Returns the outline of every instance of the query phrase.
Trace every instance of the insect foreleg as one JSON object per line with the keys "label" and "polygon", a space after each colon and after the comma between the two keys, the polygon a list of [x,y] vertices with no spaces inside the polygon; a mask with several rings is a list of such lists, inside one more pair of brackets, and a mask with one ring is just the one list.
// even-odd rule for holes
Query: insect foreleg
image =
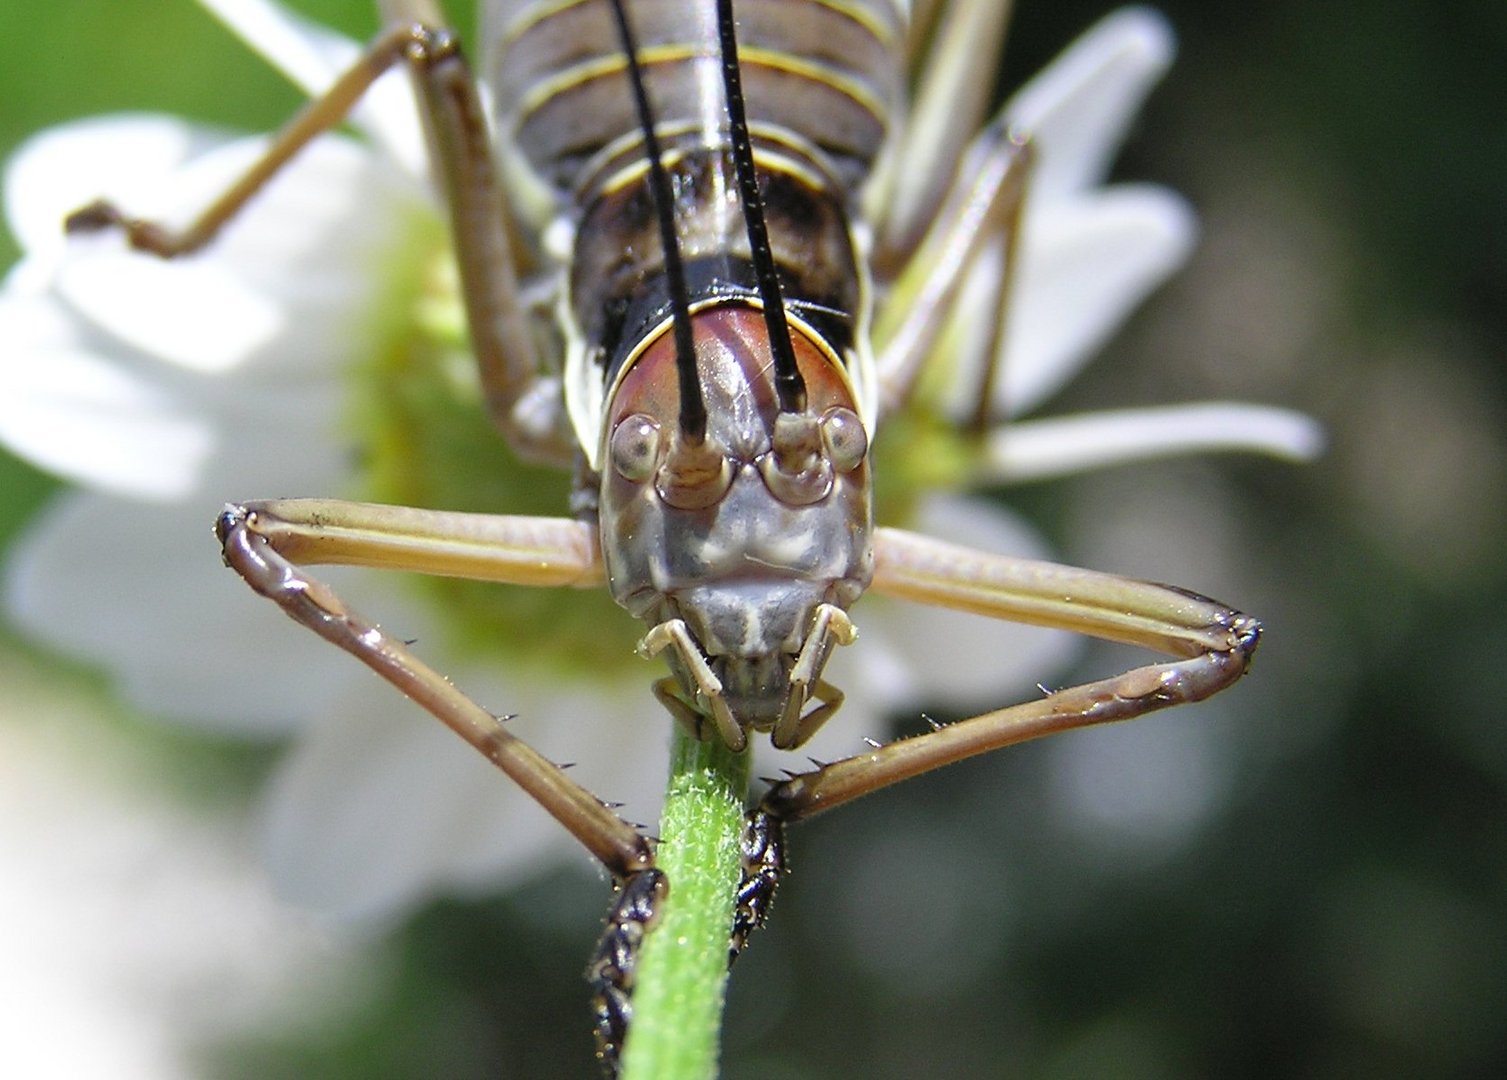
{"label": "insect foreleg", "polygon": [[760,807],[787,820],[801,819],[940,766],[1047,734],[1138,716],[1173,705],[1201,700],[1231,684],[1246,671],[1261,633],[1257,620],[1208,599],[1172,588],[1069,567],[979,552],[894,529],[880,529],[876,539],[875,591],[920,602],[1016,621],[1072,630],[1108,640],[1140,645],[1183,659],[1134,669],[1118,676],[1054,692],[1043,699],[992,711],[798,775],[769,789]]}
{"label": "insect foreleg", "polygon": [[881,275],[897,270],[917,244],[939,204],[967,144],[983,125],[1005,41],[1005,28],[1013,5],[1007,0],[947,0],[933,16],[913,8],[909,53],[914,92],[885,175],[886,184],[865,195],[865,204],[879,233],[873,264]]}
{"label": "insect foreleg", "polygon": [[[466,549],[480,546],[474,534],[446,535],[441,525],[459,519],[480,526],[482,515],[456,515],[319,500],[297,500],[227,508],[216,524],[226,561],[254,590],[277,603],[290,617],[357,658],[476,748],[536,800],[621,881],[653,866],[651,844],[562,770],[508,730],[497,717],[471,700],[401,643],[346,606],[330,588],[294,564],[281,548],[315,559],[321,558],[320,536],[329,540],[323,561],[411,569],[447,566],[453,575],[543,584],[535,567],[564,566],[578,573],[580,553],[565,546],[553,551],[539,537],[555,523],[494,517],[488,542],[503,551],[488,563],[491,573],[479,573],[475,561],[448,551],[445,544]],[[312,523],[278,519],[277,510],[293,518],[315,506],[318,520]],[[512,527],[522,531],[511,546],[503,539]],[[525,568],[508,575],[496,568],[508,565]],[[382,522],[383,510],[393,512],[392,520]]]}

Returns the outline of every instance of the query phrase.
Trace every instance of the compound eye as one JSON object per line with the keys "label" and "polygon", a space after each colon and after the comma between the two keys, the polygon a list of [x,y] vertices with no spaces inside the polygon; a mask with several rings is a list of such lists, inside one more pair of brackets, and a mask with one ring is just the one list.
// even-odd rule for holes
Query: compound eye
{"label": "compound eye", "polygon": [[624,479],[634,482],[644,482],[653,475],[659,458],[661,437],[658,422],[645,414],[632,414],[624,419],[615,427],[610,440],[609,454],[613,468]]}
{"label": "compound eye", "polygon": [[851,410],[840,405],[827,410],[822,417],[820,423],[822,439],[827,457],[835,471],[842,473],[850,472],[864,461],[868,447],[868,438],[861,419]]}

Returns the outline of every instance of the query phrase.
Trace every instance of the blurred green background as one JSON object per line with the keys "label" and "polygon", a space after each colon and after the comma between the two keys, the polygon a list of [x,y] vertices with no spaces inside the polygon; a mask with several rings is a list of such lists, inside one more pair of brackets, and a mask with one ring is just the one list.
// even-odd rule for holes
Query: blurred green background
{"label": "blurred green background", "polygon": [[[793,835],[794,874],[732,982],[724,1070],[727,1077],[1462,1077],[1507,1075],[1507,558],[1507,394],[1507,82],[1507,8],[1473,3],[1180,3],[1162,4],[1181,38],[1180,58],[1140,121],[1116,174],[1166,184],[1189,196],[1205,225],[1194,264],[1158,295],[1050,411],[1224,397],[1289,405],[1319,416],[1332,436],[1330,453],[1310,468],[1233,458],[1142,465],[1005,493],[1073,562],[1189,586],[1261,615],[1269,631],[1251,679],[1217,701],[1116,730],[1081,733],[972,762],[801,827]],[[493,901],[438,904],[368,951],[374,959],[362,998],[314,1025],[227,1035],[198,1054],[201,1076],[446,1077],[593,1075],[581,971],[606,894],[600,882],[566,872]],[[297,106],[297,95],[190,2],[0,4],[0,153],[46,125],[98,112],[162,109],[245,130],[272,128]],[[39,700],[64,699],[82,774],[105,745],[192,807],[249,798],[268,753],[167,732],[112,705],[98,676],[40,652],[13,633],[0,638],[0,726],[34,724]],[[1079,1],[1019,5],[1001,90],[1015,86],[1109,8]],[[52,482],[0,451],[0,543],[8,542],[54,488]],[[358,38],[374,30],[375,16],[357,0],[301,0],[296,6]],[[1085,671],[1120,662],[1108,649],[1089,653]],[[16,253],[0,236],[0,265]]]}

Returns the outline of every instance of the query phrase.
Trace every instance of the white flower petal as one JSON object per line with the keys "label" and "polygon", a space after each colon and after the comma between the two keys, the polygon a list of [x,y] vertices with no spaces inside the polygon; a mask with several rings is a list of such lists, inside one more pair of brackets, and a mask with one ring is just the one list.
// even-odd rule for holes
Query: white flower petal
{"label": "white flower petal", "polygon": [[1190,208],[1178,195],[1159,187],[1122,185],[1085,198],[1051,204],[1030,219],[1024,239],[1022,270],[1008,315],[1007,343],[1001,376],[996,382],[997,414],[1015,416],[1031,411],[1073,377],[1121,322],[1155,288],[1187,259],[1197,231]]}
{"label": "white flower petal", "polygon": [[326,709],[345,681],[360,673],[354,662],[294,624],[222,566],[211,528],[218,505],[209,499],[158,508],[81,492],[58,498],[12,546],[6,571],[5,607],[20,628],[55,649],[102,664],[118,675],[125,697],[144,710],[212,728],[258,736],[280,734]]}
{"label": "white flower petal", "polygon": [[1125,8],[1100,21],[1011,99],[1005,110],[1013,128],[1030,135],[1039,152],[1031,180],[1031,198],[1039,202],[1074,193],[1102,179],[1132,117],[1171,61],[1175,39],[1164,17],[1147,8]]}
{"label": "white flower petal", "polygon": [[[322,94],[359,59],[361,48],[345,37],[308,20],[270,0],[198,0],[209,11],[313,98]],[[413,177],[425,175],[424,141],[411,87],[400,65],[376,81],[353,110],[349,120],[380,144]]]}
{"label": "white flower petal", "polygon": [[359,53],[358,46],[340,34],[304,18],[278,4],[261,0],[198,0],[201,4],[293,82],[310,95],[321,93],[341,74],[354,63]]}
{"label": "white flower petal", "polygon": [[[1061,671],[1074,653],[1074,635],[917,604],[903,603],[876,596],[864,599],[852,612],[861,637],[853,647],[834,651],[827,678],[850,695],[853,711],[869,711],[875,720],[903,708],[954,706],[960,708],[994,708],[1013,703],[1023,691]],[[926,499],[916,517],[921,532],[985,551],[1030,558],[1045,558],[1048,550],[1043,540],[1019,519],[981,500],[938,495]]]}
{"label": "white flower petal", "polygon": [[73,340],[73,328],[65,313],[46,297],[21,295],[9,288],[0,297],[0,339],[7,343],[0,365],[0,438],[12,451],[57,474],[98,489],[151,500],[172,500],[187,495],[213,447],[215,435],[205,416],[195,414],[182,397],[146,371],[113,362]]}
{"label": "white flower petal", "polygon": [[[405,234],[417,214],[437,217],[437,208],[420,188],[360,142],[336,134],[312,141],[232,220],[201,257],[233,265],[250,280],[281,299],[312,307],[330,304],[330,287],[320,279],[338,269],[341,288],[348,288],[353,279],[370,289],[370,278],[380,279],[395,236]],[[252,138],[222,147],[193,162],[178,181],[174,199],[194,207],[212,200],[260,154],[266,139]]]}
{"label": "white flower petal", "polygon": [[309,341],[298,335],[278,355],[304,361],[302,375],[269,385],[236,385],[187,373],[100,340],[49,295],[32,295],[9,280],[0,300],[0,336],[12,346],[0,360],[0,439],[33,462],[101,492],[154,501],[180,500],[207,490],[215,501],[273,493],[318,494],[343,491],[349,483],[349,452],[331,418],[340,414],[347,390],[336,378],[320,377],[320,367],[346,351],[320,339],[318,318],[308,318]]}
{"label": "white flower petal", "polygon": [[283,314],[271,299],[246,286],[226,266],[209,263],[195,266],[159,261],[122,250],[70,261],[57,276],[58,293],[76,304],[96,326],[118,336],[123,343],[194,370],[206,372],[224,371],[241,361],[247,353],[263,348],[286,328]]}
{"label": "white flower petal", "polygon": [[[515,716],[509,727],[550,761],[571,762],[570,777],[607,801],[624,804],[618,813],[628,821],[657,822],[668,770],[668,741],[673,720],[652,695],[651,683],[659,674],[650,663],[630,676],[559,678],[528,667],[514,668],[500,655],[494,664],[449,673],[473,698],[496,712]],[[520,872],[520,859],[511,834],[511,816],[496,829],[470,828],[450,842],[450,885],[467,890],[491,890]],[[581,865],[596,866],[555,821],[547,820],[531,799],[494,771],[495,780],[510,790],[509,811],[548,823],[538,847],[542,865],[558,864],[562,852],[580,851]]]}
{"label": "white flower petal", "polygon": [[1295,461],[1311,460],[1324,450],[1324,431],[1312,418],[1283,408],[1218,402],[1106,412],[1010,423],[993,431],[989,436],[985,472],[989,479],[1008,481],[1034,480],[1143,459],[1178,454],[1233,450],[1263,453]]}
{"label": "white flower petal", "polygon": [[377,920],[429,898],[450,876],[449,845],[461,834],[483,829],[505,833],[510,841],[499,849],[522,857],[547,837],[548,822],[531,815],[509,815],[510,783],[480,755],[415,707],[395,708],[395,701],[378,697],[384,688],[372,679],[324,714],[294,746],[265,791],[261,831],[264,856],[279,892],[294,903],[350,920]]}
{"label": "white flower petal", "polygon": [[310,379],[306,382],[270,386],[223,384],[216,388],[224,391],[204,407],[212,410],[223,442],[198,485],[199,494],[218,503],[253,498],[294,496],[337,497],[348,495],[353,484],[351,461],[355,449],[343,439],[339,421],[348,405],[348,388],[333,380]]}
{"label": "white flower petal", "polygon": [[27,671],[19,659],[0,672],[7,691],[0,721],[0,865],[5,866],[5,887],[0,892],[0,924],[6,928],[0,999],[5,1002],[5,1038],[0,1048],[0,1074],[12,1077],[187,1078],[203,1075],[203,1046],[320,1017],[372,975],[302,915],[274,902],[235,825],[203,807],[174,806],[151,772],[135,767],[130,745],[75,702]]}
{"label": "white flower petal", "polygon": [[181,119],[151,115],[122,115],[85,119],[49,129],[25,142],[7,162],[4,191],[8,224],[24,250],[35,255],[55,255],[66,244],[63,223],[67,214],[103,196],[130,207],[149,195],[162,178],[207,146],[207,135]]}
{"label": "white flower petal", "polygon": [[1236,774],[1230,740],[1222,737],[1208,711],[1199,716],[1180,713],[1162,716],[1150,723],[1105,725],[1093,739],[1051,740],[1044,757],[1051,779],[1049,787],[1057,814],[1083,838],[1096,869],[1117,864],[1140,865],[1188,842],[1229,799]]}
{"label": "white flower petal", "polygon": [[[504,877],[514,883],[553,864],[575,845],[566,832],[514,783],[441,724],[372,679],[359,685],[298,743],[267,793],[262,836],[272,874],[288,898],[344,919],[381,921],[444,889],[491,887]],[[456,681],[487,706],[522,710],[509,726],[549,758],[578,762],[571,775],[607,798],[649,800],[638,807],[652,812],[665,779],[664,736],[668,723],[643,684],[637,708],[592,688],[584,691],[564,687],[556,699],[525,704],[543,688],[535,684],[511,692],[494,685],[484,693],[464,676]],[[590,736],[617,732],[614,746]],[[579,848],[581,865],[590,863]]]}

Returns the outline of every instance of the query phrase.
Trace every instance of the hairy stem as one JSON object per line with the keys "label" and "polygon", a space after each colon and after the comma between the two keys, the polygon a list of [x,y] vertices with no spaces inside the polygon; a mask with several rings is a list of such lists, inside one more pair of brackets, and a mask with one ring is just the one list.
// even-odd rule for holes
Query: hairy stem
{"label": "hairy stem", "polygon": [[671,884],[659,924],[647,937],[638,964],[633,1000],[633,1019],[626,1042],[622,1074],[626,1080],[710,1080],[717,1075],[721,1024],[728,965],[728,948],[735,890],[741,877],[741,844],[750,755],[733,753],[719,739],[695,740],[676,728],[657,862]]}

